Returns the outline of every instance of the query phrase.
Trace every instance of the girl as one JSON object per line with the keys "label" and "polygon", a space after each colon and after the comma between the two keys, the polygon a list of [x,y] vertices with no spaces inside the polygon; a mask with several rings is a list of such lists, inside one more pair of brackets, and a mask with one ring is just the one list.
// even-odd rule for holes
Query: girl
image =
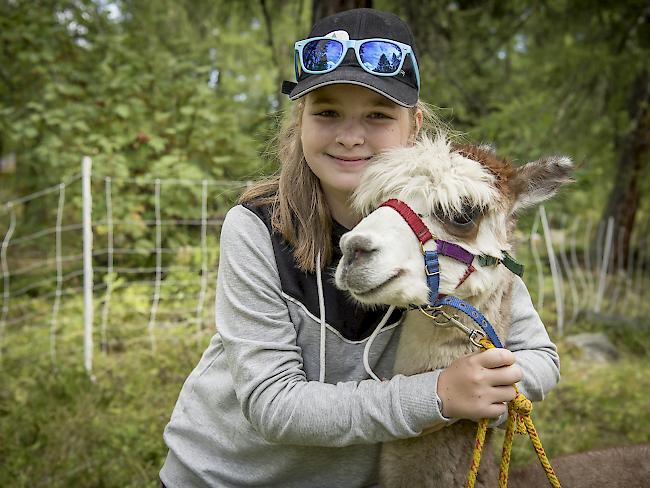
{"label": "girl", "polygon": [[373,344],[370,360],[372,369],[388,381],[379,382],[369,379],[362,362],[363,347],[387,309],[368,310],[357,306],[333,285],[333,272],[340,257],[339,238],[360,220],[349,207],[348,198],[357,185],[362,171],[375,155],[389,148],[413,144],[423,124],[423,106],[418,102],[419,76],[413,37],[407,25],[394,15],[362,8],[327,17],[315,24],[308,39],[296,43],[296,83],[284,82],[283,91],[296,101],[289,125],[279,134],[280,177],[257,185],[242,196],[241,203],[229,211],[223,225],[216,302],[217,333],[183,387],[164,436],[170,451],[160,474],[166,487],[318,487],[359,487],[376,485],[380,442],[417,436],[460,418],[504,418],[506,403],[514,397],[513,383],[521,380],[520,388],[530,399],[539,400],[559,379],[558,355],[531,303],[523,282],[517,281],[508,350],[492,350],[459,359],[448,368],[407,377],[390,373],[399,334],[400,312],[395,312]]}

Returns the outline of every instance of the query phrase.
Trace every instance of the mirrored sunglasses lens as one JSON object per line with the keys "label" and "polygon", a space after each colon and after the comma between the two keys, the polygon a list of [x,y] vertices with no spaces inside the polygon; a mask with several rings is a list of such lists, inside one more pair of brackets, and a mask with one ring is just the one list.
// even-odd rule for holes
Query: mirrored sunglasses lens
{"label": "mirrored sunglasses lens", "polygon": [[343,53],[343,46],[340,42],[333,40],[315,40],[306,44],[303,49],[303,62],[306,69],[313,71],[325,71],[333,68],[340,59]]}
{"label": "mirrored sunglasses lens", "polygon": [[360,57],[365,67],[373,72],[382,73],[396,73],[402,61],[403,54],[399,46],[390,42],[382,41],[371,41],[361,44],[359,51]]}

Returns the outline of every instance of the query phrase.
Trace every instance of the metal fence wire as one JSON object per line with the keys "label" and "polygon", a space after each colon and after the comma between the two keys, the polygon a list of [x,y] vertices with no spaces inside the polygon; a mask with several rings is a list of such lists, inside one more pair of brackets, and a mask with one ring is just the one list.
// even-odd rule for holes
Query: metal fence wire
{"label": "metal fence wire", "polygon": [[[224,215],[250,181],[94,177],[90,158],[84,158],[81,173],[55,186],[1,204],[0,210],[0,364],[4,355],[29,354],[35,340],[46,341],[52,363],[56,366],[62,348],[80,356],[86,370],[92,375],[94,350],[107,354],[128,347],[141,347],[156,352],[157,341],[173,338],[175,333],[201,336],[203,329],[214,327],[213,303],[218,259],[218,238]],[[552,215],[542,206],[538,210],[529,229],[517,230],[515,253],[529,266],[524,277],[538,311],[542,311],[547,325],[562,335],[581,317],[615,322],[633,322],[649,312],[647,236],[638,230],[632,237],[628,261],[613,258],[621,253],[622,244],[615,220],[600,222],[574,216]],[[55,216],[53,226],[35,226],[26,216],[25,208],[38,204]],[[143,196],[136,209],[127,208],[123,194]]]}

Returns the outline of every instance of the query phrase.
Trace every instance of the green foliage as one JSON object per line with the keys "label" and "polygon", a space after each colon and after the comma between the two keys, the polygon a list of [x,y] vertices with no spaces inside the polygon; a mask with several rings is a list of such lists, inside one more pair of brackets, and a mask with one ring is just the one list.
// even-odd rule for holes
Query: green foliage
{"label": "green foliage", "polygon": [[0,483],[4,486],[39,486],[43,484],[58,487],[124,487],[159,486],[154,482],[165,455],[162,433],[181,385],[198,354],[196,342],[187,340],[169,344],[162,343],[156,356],[139,349],[96,359],[96,380],[92,383],[81,368],[68,361],[53,373],[45,355],[35,357],[28,366],[16,371],[17,363],[12,361],[13,375],[3,375],[0,403],[0,431],[3,441],[0,445],[3,466],[0,470]]}
{"label": "green foliage", "polygon": [[[167,452],[161,436],[181,386],[208,342],[213,327],[208,296],[203,312],[203,330],[198,333],[194,312],[197,290],[189,286],[162,291],[157,327],[154,331],[155,354],[147,334],[146,325],[151,305],[151,287],[140,284],[126,284],[118,279],[113,281],[114,289],[106,337],[107,354],[99,350],[104,335],[100,330],[101,301],[96,302],[96,326],[92,382],[83,369],[81,297],[77,295],[65,299],[66,313],[60,317],[57,330],[56,361],[53,367],[48,320],[35,319],[22,328],[9,327],[4,337],[0,379],[0,451],[0,486],[19,487],[47,485],[57,487],[124,487],[159,486],[154,480]],[[34,309],[47,312],[52,304],[43,299],[29,300]],[[190,277],[188,272],[175,272],[172,277],[176,280]],[[182,257],[188,262],[198,259],[191,253]]]}
{"label": "green foliage", "polygon": [[[17,173],[11,177],[0,175],[3,199],[30,193],[78,173],[81,156],[93,156],[95,177],[111,176],[121,199],[115,203],[119,215],[152,213],[151,192],[136,192],[123,181],[127,178],[247,179],[275,168],[260,156],[277,123],[266,114],[284,108],[288,102],[277,90],[281,79],[292,79],[292,42],[306,34],[311,14],[308,1],[254,3],[221,1],[101,2],[30,2],[19,0],[0,4],[0,153],[17,152]],[[550,206],[594,217],[600,214],[611,190],[622,139],[632,130],[628,104],[635,83],[650,57],[650,34],[647,9],[641,0],[604,4],[561,0],[533,4],[520,0],[477,2],[399,2],[377,1],[373,6],[401,14],[410,22],[417,37],[425,101],[446,108],[454,126],[474,140],[495,143],[501,155],[522,162],[555,153],[570,154],[578,164],[577,182],[565,198],[555,200]],[[51,218],[54,207],[36,203],[25,212],[26,225],[32,226]],[[175,216],[197,204],[199,189],[177,195],[169,208]],[[641,178],[640,223],[649,215],[648,178]]]}
{"label": "green foliage", "polygon": [[[559,0],[548,2],[530,2],[519,0],[479,2],[434,0],[430,2],[376,2],[376,7],[396,11],[408,20],[414,31],[418,44],[419,65],[422,73],[424,100],[449,110],[455,128],[465,131],[471,140],[493,143],[503,157],[522,163],[553,154],[569,154],[578,165],[577,180],[566,199],[554,201],[551,206],[593,217],[600,216],[612,188],[621,142],[633,128],[629,112],[630,99],[640,74],[647,70],[650,57],[650,34],[647,5],[641,0],[611,3]],[[640,223],[647,219],[648,199],[642,196]],[[647,153],[642,161],[646,176],[649,165]]]}
{"label": "green foliage", "polygon": [[[225,2],[96,2],[89,0],[77,2],[30,2],[17,0],[0,4],[0,154],[15,151],[18,162],[15,176],[3,177],[16,198],[78,175],[82,156],[91,155],[98,189],[103,188],[103,177],[112,176],[117,216],[131,216],[135,219],[153,211],[153,191],[139,192],[128,186],[127,178],[244,180],[272,168],[259,155],[274,121],[264,115],[279,108],[277,79],[285,74],[275,61],[276,51],[290,60],[290,47],[272,50],[267,42],[261,11]],[[277,45],[288,46],[300,24],[295,17],[300,11],[277,5],[270,6]],[[165,204],[169,217],[187,217],[187,208],[196,207],[201,195],[199,184],[185,192],[171,192]],[[27,226],[53,220],[55,207],[37,202],[27,209]],[[79,216],[80,199],[76,197],[68,213]],[[132,243],[139,238],[136,230],[126,236]]]}

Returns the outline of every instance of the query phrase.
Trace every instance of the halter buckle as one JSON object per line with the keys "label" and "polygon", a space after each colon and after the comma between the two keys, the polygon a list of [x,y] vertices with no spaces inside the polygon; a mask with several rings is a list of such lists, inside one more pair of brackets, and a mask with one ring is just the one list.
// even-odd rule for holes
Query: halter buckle
{"label": "halter buckle", "polygon": [[468,336],[469,341],[478,348],[482,347],[480,341],[488,336],[484,331],[467,326],[458,320],[458,315],[450,315],[442,309],[442,306],[420,306],[418,308],[424,315],[433,320],[435,326],[442,328],[456,327],[458,329]]}
{"label": "halter buckle", "polygon": [[442,306],[421,306],[417,309],[427,317],[433,320],[435,326],[443,328],[451,327],[450,321],[451,317],[446,312],[442,310]]}
{"label": "halter buckle", "polygon": [[483,346],[480,342],[481,340],[486,338],[486,334],[482,331],[477,329],[472,329],[472,331],[469,335],[469,338],[470,342],[478,348],[483,348]]}

